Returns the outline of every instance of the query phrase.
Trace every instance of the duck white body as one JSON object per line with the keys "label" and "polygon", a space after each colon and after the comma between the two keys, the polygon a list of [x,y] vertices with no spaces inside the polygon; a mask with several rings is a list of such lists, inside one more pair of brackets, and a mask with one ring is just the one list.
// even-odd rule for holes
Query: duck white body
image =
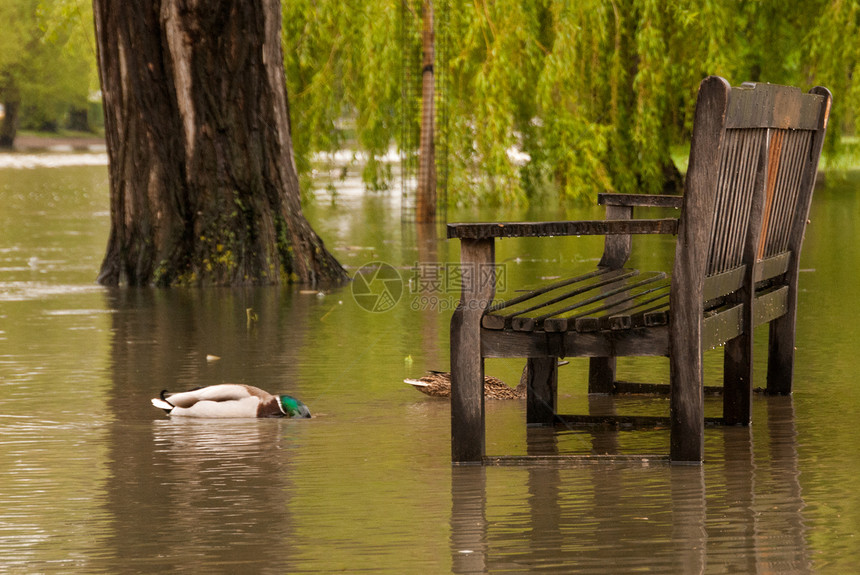
{"label": "duck white body", "polygon": [[184,392],[169,394],[163,391],[160,398],[153,398],[151,401],[154,406],[165,410],[169,415],[176,416],[211,418],[250,418],[273,417],[310,417],[310,412],[302,402],[286,395],[274,395],[255,387],[242,384],[219,384]]}

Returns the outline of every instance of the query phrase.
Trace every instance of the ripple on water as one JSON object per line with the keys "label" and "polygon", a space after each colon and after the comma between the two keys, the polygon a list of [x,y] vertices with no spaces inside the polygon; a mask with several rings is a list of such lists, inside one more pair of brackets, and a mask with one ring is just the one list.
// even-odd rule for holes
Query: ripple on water
{"label": "ripple on water", "polygon": [[20,154],[0,154],[0,169],[25,169],[48,168],[58,168],[74,166],[106,166],[108,162],[107,152],[91,152],[89,153],[68,153]]}
{"label": "ripple on water", "polygon": [[104,291],[103,287],[96,285],[79,285],[55,284],[46,282],[12,281],[10,282],[0,282],[0,302],[33,301],[57,296],[74,294],[91,293]]}

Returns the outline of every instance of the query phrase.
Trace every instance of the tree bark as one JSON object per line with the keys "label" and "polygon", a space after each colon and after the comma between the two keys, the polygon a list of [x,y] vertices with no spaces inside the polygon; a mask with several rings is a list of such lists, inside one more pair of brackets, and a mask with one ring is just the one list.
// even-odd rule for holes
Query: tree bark
{"label": "tree bark", "polygon": [[135,0],[93,0],[99,67],[103,95],[111,193],[111,231],[98,282],[107,285],[234,285],[297,282],[313,284],[344,281],[347,275],[303,217],[292,149],[281,43],[281,9],[278,0]]}
{"label": "tree bark", "polygon": [[435,221],[436,202],[436,179],[435,156],[435,79],[434,75],[435,43],[434,16],[432,0],[423,0],[423,37],[422,44],[423,48],[422,71],[422,108],[419,149],[419,165],[416,196],[416,221],[422,223]]}

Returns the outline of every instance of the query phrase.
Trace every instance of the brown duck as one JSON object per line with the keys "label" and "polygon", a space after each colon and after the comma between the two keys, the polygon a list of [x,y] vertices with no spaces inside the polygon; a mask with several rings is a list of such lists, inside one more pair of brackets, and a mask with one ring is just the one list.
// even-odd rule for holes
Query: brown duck
{"label": "brown duck", "polygon": [[[413,386],[424,394],[434,397],[450,397],[451,387],[451,376],[450,372],[429,371],[427,375],[419,379],[404,379],[405,383]],[[516,388],[511,387],[501,380],[491,376],[484,376],[484,394],[487,399],[522,399],[526,398],[527,368],[524,368],[520,381]]]}

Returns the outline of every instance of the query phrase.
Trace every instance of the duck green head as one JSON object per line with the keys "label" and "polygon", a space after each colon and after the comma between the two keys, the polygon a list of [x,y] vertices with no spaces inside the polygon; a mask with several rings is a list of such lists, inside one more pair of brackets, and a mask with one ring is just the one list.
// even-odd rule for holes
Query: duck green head
{"label": "duck green head", "polygon": [[279,397],[281,409],[287,417],[294,418],[310,418],[311,414],[307,406],[300,401],[288,395],[280,395]]}

